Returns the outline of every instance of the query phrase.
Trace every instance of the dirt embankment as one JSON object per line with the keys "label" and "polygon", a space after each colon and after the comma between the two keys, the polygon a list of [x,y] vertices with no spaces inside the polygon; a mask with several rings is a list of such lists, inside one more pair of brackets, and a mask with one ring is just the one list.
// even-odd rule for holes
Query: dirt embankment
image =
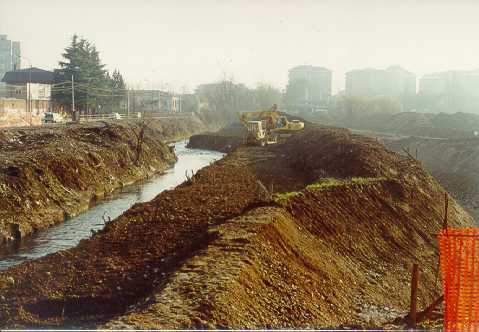
{"label": "dirt embankment", "polygon": [[243,125],[239,123],[235,123],[215,132],[209,132],[201,134],[194,135],[190,137],[188,144],[188,148],[197,148],[214,150],[227,153],[232,151],[242,145],[246,138],[247,132]]}
{"label": "dirt embankment", "polygon": [[460,139],[473,138],[479,129],[479,115],[468,113],[435,113],[403,112],[391,114],[385,113],[367,113],[359,112],[350,114],[343,111],[331,111],[329,112],[307,112],[301,113],[307,120],[326,125],[331,125],[350,128],[357,130],[365,130],[380,133],[387,133],[396,135],[409,136],[411,135],[425,137],[441,138]]}
{"label": "dirt embankment", "polygon": [[167,119],[154,120],[146,120],[149,127],[158,131],[160,135],[162,140],[166,142],[174,142],[179,140],[188,138],[192,135],[207,131],[211,126],[206,124],[201,120],[195,116],[190,117],[176,118]]}
{"label": "dirt embankment", "polygon": [[142,135],[142,125],[134,122],[107,122],[76,125],[0,130],[0,246],[75,215],[87,209],[94,202],[114,190],[126,184],[134,182],[170,167],[177,159],[162,141],[180,138],[203,129],[202,123],[193,119],[184,121],[170,120],[149,122]]}
{"label": "dirt embankment", "polygon": [[404,149],[409,150],[409,153],[421,161],[424,165],[452,195],[471,211],[475,218],[479,220],[479,138],[457,140],[447,139],[442,140],[411,137],[400,140],[384,141],[385,145],[392,150],[405,154]]}
{"label": "dirt embankment", "polygon": [[[430,302],[439,291],[435,286],[437,255],[435,234],[441,227],[444,190],[414,161],[388,151],[374,140],[351,134],[348,130],[310,128],[275,146],[240,148],[220,161],[199,171],[193,179],[173,190],[163,192],[150,202],[136,205],[88,240],[83,240],[77,247],[14,267],[0,274],[0,320],[4,327],[49,326],[128,328],[297,327],[384,326],[407,311],[410,267],[413,262],[420,261],[422,269],[419,297],[420,308]],[[453,225],[471,225],[472,219],[453,200],[450,205],[449,222]]]}
{"label": "dirt embankment", "polygon": [[191,136],[188,143],[187,147],[194,149],[205,149],[218,151],[228,153],[234,150],[242,145],[243,139],[233,136],[220,136],[216,134],[208,133],[204,133]]}

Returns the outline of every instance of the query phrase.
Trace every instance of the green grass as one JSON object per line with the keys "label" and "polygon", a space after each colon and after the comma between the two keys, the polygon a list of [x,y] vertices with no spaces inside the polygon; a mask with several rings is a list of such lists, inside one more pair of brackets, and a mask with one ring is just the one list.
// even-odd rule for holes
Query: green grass
{"label": "green grass", "polygon": [[276,201],[286,201],[294,197],[303,195],[303,193],[302,192],[294,191],[292,192],[287,192],[274,194],[273,199]]}
{"label": "green grass", "polygon": [[307,186],[306,189],[309,190],[315,190],[338,186],[344,186],[352,184],[357,184],[361,185],[374,183],[379,182],[386,180],[386,177],[376,177],[378,178],[370,177],[354,177],[350,179],[327,178],[321,179],[318,181]]}
{"label": "green grass", "polygon": [[298,196],[302,196],[303,194],[302,192],[298,191],[289,191],[291,192],[279,193],[273,195],[273,200],[278,203],[284,203],[288,201],[292,198]]}
{"label": "green grass", "polygon": [[342,179],[332,178],[325,178],[311,184],[306,187],[307,190],[314,190],[327,188],[345,185],[347,183],[346,181]]}
{"label": "green grass", "polygon": [[[306,186],[305,190],[320,190],[330,188],[332,187],[347,186],[352,184],[361,185],[369,184],[379,182],[386,180],[386,177],[379,177],[375,178],[371,177],[354,177],[350,179],[326,178],[320,179],[320,180],[307,186]],[[303,195],[303,191],[293,191],[291,192],[287,192],[274,194],[273,198],[277,203],[286,202],[292,198]]]}
{"label": "green grass", "polygon": [[386,177],[353,177],[352,179],[351,177],[351,182],[355,184],[367,184],[379,182],[386,180]]}

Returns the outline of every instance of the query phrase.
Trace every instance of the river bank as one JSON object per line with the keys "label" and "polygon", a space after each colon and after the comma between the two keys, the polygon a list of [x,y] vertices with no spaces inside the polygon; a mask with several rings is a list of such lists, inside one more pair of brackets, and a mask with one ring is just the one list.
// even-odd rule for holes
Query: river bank
{"label": "river bank", "polygon": [[80,240],[88,238],[94,233],[99,231],[105,226],[105,222],[118,217],[134,204],[148,201],[152,199],[164,190],[172,188],[186,180],[185,173],[195,173],[212,162],[222,157],[222,153],[205,150],[194,150],[186,148],[187,141],[181,141],[174,144],[177,162],[163,173],[121,188],[110,195],[93,207],[77,216],[69,219],[64,222],[27,237],[16,243],[14,247],[10,246],[4,249],[5,253],[0,255],[0,270],[4,270],[25,261],[39,258],[58,251],[68,249],[77,245]]}
{"label": "river bank", "polygon": [[[435,286],[438,250],[434,234],[442,227],[443,188],[415,161],[389,151],[376,141],[341,129],[313,127],[294,135],[284,142],[265,147],[240,147],[221,160],[197,172],[195,176],[173,190],[164,191],[151,201],[135,205],[89,239],[81,241],[77,247],[21,264],[0,273],[0,315],[3,327],[198,328],[364,327],[369,328],[389,326],[407,312],[410,293],[409,278],[412,262],[420,262],[422,270],[418,306],[424,307],[441,292]],[[452,199],[449,206],[449,224],[456,226],[472,225],[472,218]]]}
{"label": "river bank", "polygon": [[176,157],[164,142],[176,140],[204,130],[204,126],[197,118],[175,120],[177,119],[153,120],[146,125],[142,122],[102,122],[59,126],[0,130],[0,247],[17,241],[32,233],[49,227],[77,215],[86,210],[97,201],[117,189],[166,170],[176,162]]}

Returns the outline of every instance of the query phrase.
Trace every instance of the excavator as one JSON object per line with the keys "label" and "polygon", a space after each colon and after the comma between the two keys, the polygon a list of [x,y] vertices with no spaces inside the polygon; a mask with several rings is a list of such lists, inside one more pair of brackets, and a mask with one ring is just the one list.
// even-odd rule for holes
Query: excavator
{"label": "excavator", "polygon": [[304,123],[298,120],[289,121],[287,117],[279,113],[276,103],[270,109],[250,112],[242,112],[239,116],[240,120],[247,129],[248,130],[248,134],[246,138],[246,143],[252,145],[259,145],[264,146],[267,144],[276,144],[278,137],[284,136],[288,136],[288,133],[295,131],[299,131],[304,129]]}

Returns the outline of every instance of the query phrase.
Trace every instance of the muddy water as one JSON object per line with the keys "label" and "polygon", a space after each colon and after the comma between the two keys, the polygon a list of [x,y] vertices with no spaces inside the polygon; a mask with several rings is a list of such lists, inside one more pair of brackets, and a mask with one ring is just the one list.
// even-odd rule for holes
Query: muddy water
{"label": "muddy water", "polygon": [[175,151],[178,157],[177,164],[165,173],[157,176],[147,181],[123,188],[120,192],[114,194],[84,213],[65,222],[33,235],[25,239],[14,248],[10,248],[9,252],[0,254],[0,271],[25,261],[38,258],[57,251],[67,249],[77,245],[80,240],[90,237],[93,231],[102,229],[104,225],[104,219],[115,219],[134,204],[151,200],[161,192],[174,187],[185,181],[185,171],[196,171],[223,157],[222,153],[212,151],[186,148],[186,141],[175,143]]}

